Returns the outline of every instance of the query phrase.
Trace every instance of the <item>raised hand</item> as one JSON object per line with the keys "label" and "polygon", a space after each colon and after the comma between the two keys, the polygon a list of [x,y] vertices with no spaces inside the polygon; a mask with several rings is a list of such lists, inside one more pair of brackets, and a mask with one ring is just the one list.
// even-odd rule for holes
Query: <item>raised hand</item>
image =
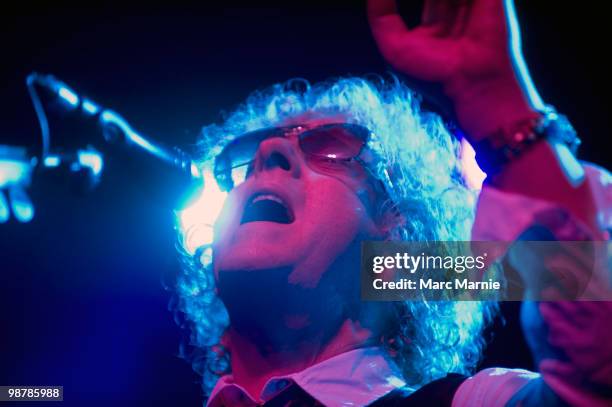
{"label": "raised hand", "polygon": [[411,29],[407,27],[397,11],[395,0],[368,0],[368,15],[374,37],[383,56],[397,70],[416,79],[442,84],[445,94],[451,98],[459,122],[472,138],[479,140],[502,127],[533,117],[543,108],[543,104],[532,83],[520,50],[520,37],[512,0],[426,0],[420,26]]}

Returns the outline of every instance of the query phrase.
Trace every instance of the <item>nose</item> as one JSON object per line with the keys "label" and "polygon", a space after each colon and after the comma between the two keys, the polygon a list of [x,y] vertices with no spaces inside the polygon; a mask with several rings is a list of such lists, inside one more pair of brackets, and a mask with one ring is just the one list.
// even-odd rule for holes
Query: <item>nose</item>
{"label": "nose", "polygon": [[255,160],[255,168],[257,173],[279,169],[287,172],[292,178],[299,178],[302,170],[302,160],[298,150],[297,143],[292,139],[280,138],[273,138],[263,141],[259,146]]}

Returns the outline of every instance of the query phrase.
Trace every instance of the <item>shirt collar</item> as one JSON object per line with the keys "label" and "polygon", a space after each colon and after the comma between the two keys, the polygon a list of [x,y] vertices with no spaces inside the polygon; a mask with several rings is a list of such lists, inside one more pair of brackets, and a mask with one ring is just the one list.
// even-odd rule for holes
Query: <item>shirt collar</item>
{"label": "shirt collar", "polygon": [[406,386],[399,369],[381,347],[366,347],[343,353],[312,366],[300,372],[285,376],[274,377],[268,380],[260,396],[256,398],[247,393],[245,389],[234,383],[230,374],[220,378],[213,390],[207,403],[207,407],[217,407],[225,405],[250,407],[269,400],[285,388],[294,383],[311,396],[326,406],[363,406],[369,404],[393,390]]}

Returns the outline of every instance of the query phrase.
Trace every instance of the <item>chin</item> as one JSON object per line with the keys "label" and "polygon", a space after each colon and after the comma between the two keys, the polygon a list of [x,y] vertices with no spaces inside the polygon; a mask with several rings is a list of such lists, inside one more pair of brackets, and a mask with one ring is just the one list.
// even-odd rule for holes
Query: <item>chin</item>
{"label": "chin", "polygon": [[214,261],[214,268],[217,273],[220,271],[224,272],[241,271],[251,271],[271,269],[286,267],[290,267],[295,261],[291,259],[280,258],[272,253],[269,254],[263,251],[258,250],[256,248],[236,254],[231,253],[227,255],[220,254]]}
{"label": "chin", "polygon": [[258,221],[239,225],[233,233],[220,237],[214,247],[215,257],[220,267],[215,266],[216,269],[263,269],[279,267],[286,267],[294,264],[304,250],[304,242],[311,240],[306,236],[304,236],[303,229],[299,223],[286,224],[271,222]]}
{"label": "chin", "polygon": [[260,270],[291,267],[297,263],[299,250],[288,248],[292,245],[273,244],[269,242],[257,241],[243,241],[223,248],[217,248],[214,254],[214,268],[216,272],[221,271],[239,271]]}

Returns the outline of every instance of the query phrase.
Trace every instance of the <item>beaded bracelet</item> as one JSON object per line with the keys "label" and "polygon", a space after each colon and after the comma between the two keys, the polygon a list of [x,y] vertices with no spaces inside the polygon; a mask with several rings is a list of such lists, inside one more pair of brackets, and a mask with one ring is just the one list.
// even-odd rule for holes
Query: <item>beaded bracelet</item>
{"label": "beaded bracelet", "polygon": [[489,175],[493,175],[500,172],[504,165],[510,161],[520,156],[539,140],[544,139],[564,143],[575,155],[581,141],[566,116],[560,114],[551,106],[547,105],[545,110],[541,112],[540,117],[526,120],[516,123],[510,128],[498,130],[482,141],[473,144],[477,154],[478,165]]}

